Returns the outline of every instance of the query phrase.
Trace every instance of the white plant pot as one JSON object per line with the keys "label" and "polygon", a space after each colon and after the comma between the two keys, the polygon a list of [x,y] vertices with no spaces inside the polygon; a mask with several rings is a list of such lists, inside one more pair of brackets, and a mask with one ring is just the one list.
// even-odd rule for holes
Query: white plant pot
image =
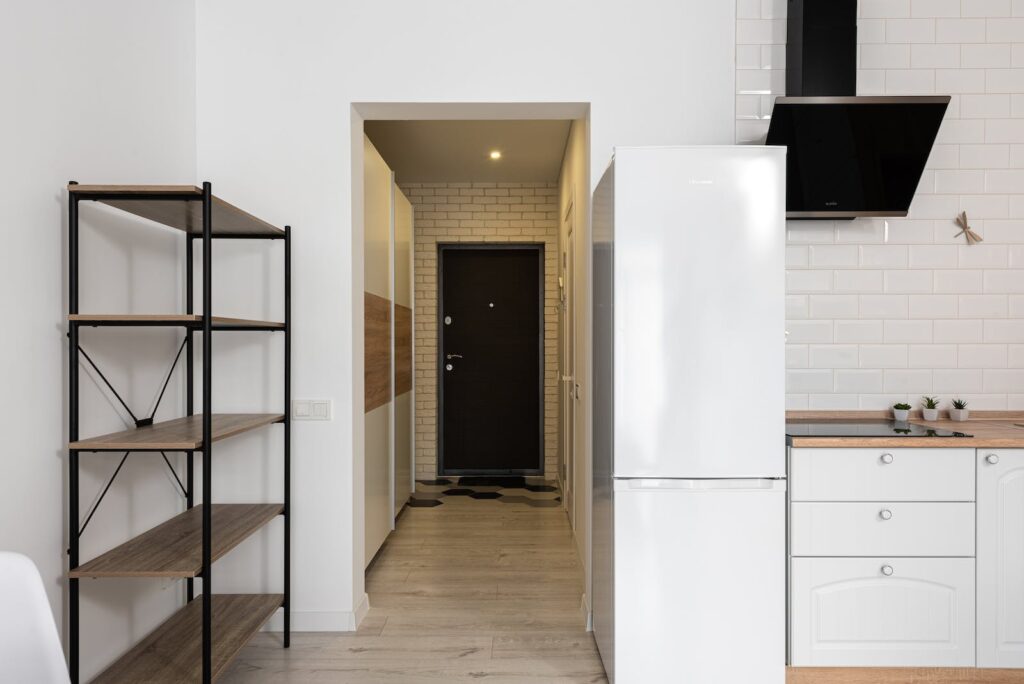
{"label": "white plant pot", "polygon": [[908,420],[910,411],[906,410],[897,409],[893,409],[894,420],[898,422],[905,422]]}
{"label": "white plant pot", "polygon": [[960,422],[969,420],[969,409],[959,409],[951,408],[949,411],[951,420]]}
{"label": "white plant pot", "polygon": [[939,409],[935,408],[934,409],[926,408],[922,408],[923,419],[927,421],[934,421],[938,419]]}

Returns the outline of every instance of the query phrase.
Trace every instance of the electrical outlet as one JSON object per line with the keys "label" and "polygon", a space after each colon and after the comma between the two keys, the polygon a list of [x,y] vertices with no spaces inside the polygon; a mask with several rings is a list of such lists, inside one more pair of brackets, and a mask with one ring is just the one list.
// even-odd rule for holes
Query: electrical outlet
{"label": "electrical outlet", "polygon": [[332,400],[328,399],[306,399],[304,400],[292,400],[292,420],[309,420],[328,421],[332,420]]}

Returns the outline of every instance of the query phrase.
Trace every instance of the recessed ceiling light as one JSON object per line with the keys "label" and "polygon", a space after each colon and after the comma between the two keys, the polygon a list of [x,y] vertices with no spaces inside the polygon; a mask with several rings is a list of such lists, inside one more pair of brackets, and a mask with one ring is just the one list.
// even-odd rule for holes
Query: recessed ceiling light
{"label": "recessed ceiling light", "polygon": [[502,155],[501,151],[497,150],[492,150],[489,155],[492,160],[496,160],[501,159]]}

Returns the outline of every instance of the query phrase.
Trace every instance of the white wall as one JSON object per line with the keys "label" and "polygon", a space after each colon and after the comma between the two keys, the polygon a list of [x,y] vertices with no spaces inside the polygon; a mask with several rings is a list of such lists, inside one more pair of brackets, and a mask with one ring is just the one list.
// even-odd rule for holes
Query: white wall
{"label": "white wall", "polygon": [[[940,395],[946,408],[953,397],[964,397],[976,409],[1024,409],[1024,4],[1018,0],[862,0],[859,4],[857,94],[952,94],[952,101],[907,219],[789,222],[787,261],[788,325],[788,406],[792,409],[881,409],[900,399],[918,405],[922,394]],[[774,96],[784,93],[785,0],[739,0],[737,28],[737,138],[741,141],[763,141]],[[953,220],[960,210],[966,210],[973,229],[985,239],[980,245],[967,246]]]}
{"label": "white wall", "polygon": [[351,627],[354,607],[362,600],[362,534],[355,512],[362,508],[362,467],[353,456],[361,451],[361,402],[362,313],[357,290],[362,280],[361,187],[352,170],[361,168],[360,122],[351,105],[362,102],[590,102],[591,178],[599,178],[614,145],[721,143],[732,141],[735,5],[725,2],[639,0],[635,2],[470,1],[337,3],[324,0],[284,3],[267,0],[200,0],[197,11],[198,91],[198,165],[203,176],[218,179],[233,200],[270,220],[294,225],[294,396],[334,398],[335,421],[294,426],[293,584],[296,626]]}
{"label": "white wall", "polygon": [[[59,625],[63,618],[66,559],[67,346],[66,341],[66,196],[62,189],[69,179],[92,183],[192,183],[195,179],[194,95],[194,9],[190,2],[113,0],[86,3],[53,0],[48,2],[8,3],[0,30],[0,76],[4,105],[0,110],[0,217],[5,241],[0,253],[0,308],[5,314],[5,332],[0,341],[3,388],[0,405],[5,442],[1,456],[0,549],[24,552],[38,564]],[[91,205],[82,205],[80,306],[83,312],[175,312],[182,303],[181,233],[148,226]],[[88,678],[171,611],[182,593],[158,582],[82,581],[82,675]],[[176,512],[181,504],[157,455],[133,454],[82,539],[82,559],[87,559]],[[128,331],[83,331],[81,342],[138,414],[150,408],[182,335],[181,331],[141,330]],[[124,428],[121,414],[82,370],[82,434],[86,436]],[[118,455],[83,454],[81,493],[83,515],[116,464]],[[183,405],[177,382],[172,382],[158,418],[179,414]]]}

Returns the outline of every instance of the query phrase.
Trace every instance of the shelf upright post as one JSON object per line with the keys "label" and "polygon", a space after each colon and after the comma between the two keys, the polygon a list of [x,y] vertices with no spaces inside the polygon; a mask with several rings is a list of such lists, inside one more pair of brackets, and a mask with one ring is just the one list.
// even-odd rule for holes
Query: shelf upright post
{"label": "shelf upright post", "polygon": [[[69,571],[79,566],[79,455],[77,450],[69,450],[68,458],[69,476],[68,532],[69,536]],[[68,192],[68,283],[69,289],[68,308],[69,314],[78,314],[78,239],[79,235],[78,198],[74,192]],[[69,318],[69,359],[69,376],[68,380],[69,402],[69,442],[77,442],[79,435],[79,384],[78,380],[79,352],[79,324]],[[69,600],[68,623],[69,659],[69,676],[72,684],[77,684],[79,679],[79,587],[77,578],[68,578]],[[74,180],[68,185],[77,185]]]}
{"label": "shelf upright post", "polygon": [[283,645],[285,649],[290,647],[290,614],[291,610],[290,591],[290,437],[291,363],[291,257],[290,226],[286,225],[284,241],[284,411],[284,443],[283,447],[284,469],[284,534],[283,549],[284,563],[283,576],[284,580],[283,595],[284,622]]}
{"label": "shelf upright post", "polygon": [[[186,416],[194,416],[194,330],[190,325],[186,330]],[[193,234],[187,232],[185,236],[186,254],[186,290],[185,294],[186,314],[193,314],[194,305],[193,264]],[[194,450],[188,450],[186,454],[186,505],[189,510],[194,507]],[[194,579],[190,577],[186,579],[187,601],[191,602],[194,598]]]}
{"label": "shelf upright post", "polygon": [[211,381],[212,377],[212,190],[210,182],[204,182],[202,194],[203,258],[203,312],[202,316],[203,332],[203,398],[202,441],[203,459],[202,565],[203,593],[202,616],[202,677],[204,684],[212,683],[212,605],[213,597],[211,576],[212,564],[212,403]]}

